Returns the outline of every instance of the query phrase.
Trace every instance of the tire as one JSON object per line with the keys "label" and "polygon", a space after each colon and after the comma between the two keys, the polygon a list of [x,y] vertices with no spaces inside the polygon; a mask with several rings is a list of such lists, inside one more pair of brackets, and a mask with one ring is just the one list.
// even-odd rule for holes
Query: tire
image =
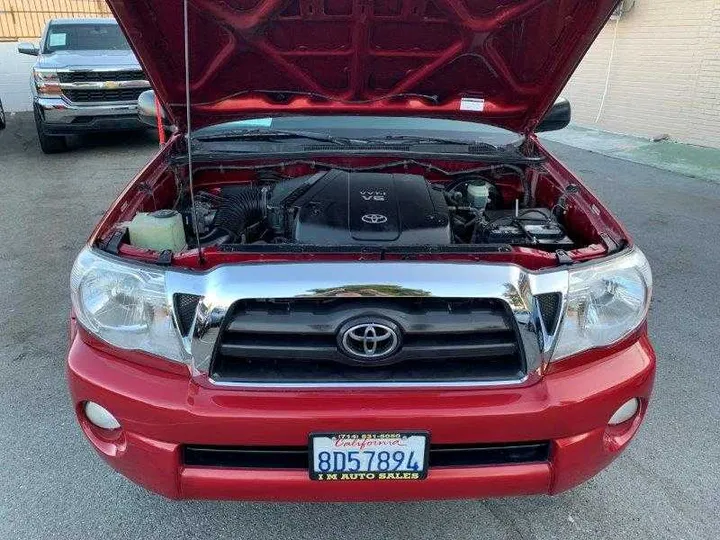
{"label": "tire", "polygon": [[2,104],[1,100],[0,103],[0,130],[5,129],[6,125],[6,117]]}
{"label": "tire", "polygon": [[64,136],[53,136],[45,134],[44,123],[41,118],[39,112],[35,109],[34,114],[35,122],[41,149],[45,154],[53,154],[63,152],[67,150],[67,138]]}

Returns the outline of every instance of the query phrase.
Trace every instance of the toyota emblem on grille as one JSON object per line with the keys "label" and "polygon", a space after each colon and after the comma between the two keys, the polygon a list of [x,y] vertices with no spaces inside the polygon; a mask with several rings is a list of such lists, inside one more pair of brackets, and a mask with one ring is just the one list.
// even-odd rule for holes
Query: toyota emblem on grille
{"label": "toyota emblem on grille", "polygon": [[361,217],[363,222],[370,224],[380,224],[385,223],[389,220],[385,215],[377,214],[366,214]]}
{"label": "toyota emblem on grille", "polygon": [[351,356],[359,359],[372,361],[390,356],[398,350],[400,343],[398,331],[388,325],[375,322],[367,322],[347,327],[341,334],[339,342],[342,351]]}

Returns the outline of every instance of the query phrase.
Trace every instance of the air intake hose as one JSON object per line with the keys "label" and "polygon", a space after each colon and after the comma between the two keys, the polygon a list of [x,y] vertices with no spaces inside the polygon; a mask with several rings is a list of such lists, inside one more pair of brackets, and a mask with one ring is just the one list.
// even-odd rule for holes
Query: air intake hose
{"label": "air intake hose", "polygon": [[258,187],[243,186],[225,188],[221,189],[221,196],[224,200],[217,211],[214,222],[216,228],[226,232],[229,236],[228,241],[237,242],[249,226],[256,224],[263,219],[263,212],[261,191]]}

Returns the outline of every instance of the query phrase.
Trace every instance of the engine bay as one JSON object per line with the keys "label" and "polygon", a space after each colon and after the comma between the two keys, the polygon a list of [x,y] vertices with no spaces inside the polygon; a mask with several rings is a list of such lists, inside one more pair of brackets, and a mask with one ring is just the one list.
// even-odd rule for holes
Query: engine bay
{"label": "engine bay", "polygon": [[190,166],[182,150],[170,146],[129,186],[99,224],[94,235],[94,245],[108,253],[153,264],[171,265],[194,269],[208,269],[220,264],[275,261],[441,260],[510,262],[533,270],[602,257],[620,249],[627,240],[626,233],[599,201],[556,161],[534,158],[527,164],[454,159],[416,159],[397,156],[357,156],[329,155],[313,161],[304,156],[283,161],[264,159],[202,159],[193,164],[194,182],[190,182]]}
{"label": "engine bay", "polygon": [[449,210],[442,191],[434,188],[421,176],[408,174],[352,173],[335,169],[255,187],[229,187],[220,189],[220,197],[231,202],[218,207],[213,226],[221,228],[230,242],[319,245],[414,245],[451,243]]}
{"label": "engine bay", "polygon": [[[415,246],[487,245],[527,246],[543,250],[571,249],[574,245],[557,214],[549,208],[527,206],[526,197],[507,201],[490,178],[479,174],[462,176],[447,183],[432,183],[421,175],[377,172],[355,172],[337,169],[331,169],[297,177],[284,177],[277,174],[258,174],[257,181],[198,190],[193,201],[188,196],[174,208],[139,214],[129,224],[131,244],[148,249],[177,251],[185,241],[188,247],[203,247],[265,245],[410,247]],[[182,218],[182,239],[176,244],[166,242],[167,234],[159,234],[155,242],[152,231],[138,233],[137,228],[163,229],[165,223],[169,225],[173,216]]]}

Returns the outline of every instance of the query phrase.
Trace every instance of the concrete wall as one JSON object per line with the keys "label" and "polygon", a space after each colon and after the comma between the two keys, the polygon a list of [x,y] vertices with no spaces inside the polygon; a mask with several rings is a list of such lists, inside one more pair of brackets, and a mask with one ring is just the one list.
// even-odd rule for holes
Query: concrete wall
{"label": "concrete wall", "polygon": [[11,42],[0,42],[0,98],[6,111],[11,112],[32,110],[32,101],[29,84],[31,73],[31,68],[35,61],[36,57],[18,54],[17,49],[17,43]]}
{"label": "concrete wall", "polygon": [[[720,147],[720,0],[636,0],[635,5],[617,21],[610,21],[600,34],[562,94],[571,100],[575,123],[617,132],[651,137],[660,134],[668,134],[675,140],[706,146]],[[607,91],[602,109],[600,108],[607,81]]]}

